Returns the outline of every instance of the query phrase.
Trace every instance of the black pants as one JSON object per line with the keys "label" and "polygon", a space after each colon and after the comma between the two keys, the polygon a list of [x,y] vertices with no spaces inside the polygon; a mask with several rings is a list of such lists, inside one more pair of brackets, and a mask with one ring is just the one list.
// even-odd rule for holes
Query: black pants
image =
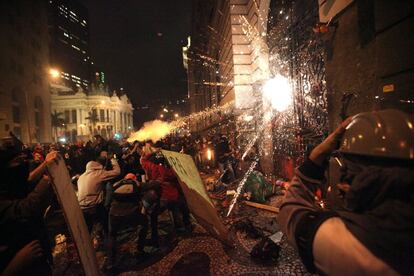
{"label": "black pants", "polygon": [[[183,226],[188,226],[191,224],[190,219],[190,213],[187,205],[185,201],[186,200],[170,201],[165,200],[161,200],[157,206],[151,214],[151,230],[152,234],[151,238],[153,242],[158,241],[158,216],[167,209],[172,211],[173,216],[174,224],[176,228]],[[180,212],[182,216],[182,222],[180,221],[179,216]]]}
{"label": "black pants", "polygon": [[103,233],[105,237],[106,238],[108,231],[108,209],[104,207],[103,203],[95,206],[88,208],[83,209],[83,212],[88,229],[88,230],[90,234],[95,223],[99,223],[101,224],[103,229]]}
{"label": "black pants", "polygon": [[145,244],[146,238],[148,231],[148,220],[146,216],[141,214],[137,212],[134,212],[130,214],[125,216],[119,216],[109,215],[109,230],[108,249],[108,253],[110,258],[114,258],[116,251],[116,238],[119,230],[126,227],[136,227],[141,226],[141,228],[138,235],[137,246],[138,251],[143,251]]}

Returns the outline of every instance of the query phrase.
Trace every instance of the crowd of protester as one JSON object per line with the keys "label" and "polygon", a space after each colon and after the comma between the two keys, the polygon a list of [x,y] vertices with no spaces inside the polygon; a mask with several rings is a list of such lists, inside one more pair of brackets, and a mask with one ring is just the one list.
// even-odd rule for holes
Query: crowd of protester
{"label": "crowd of protester", "polygon": [[[206,156],[206,149],[210,150],[218,156],[219,164],[227,162],[231,154],[228,142],[224,136],[218,136],[208,139],[169,136],[155,143],[151,141],[129,143],[125,141],[106,140],[99,135],[94,136],[93,141],[63,144],[59,143],[38,145],[29,148],[11,133],[9,137],[3,138],[1,142],[1,171],[5,179],[1,184],[0,225],[4,234],[0,243],[0,269],[8,274],[37,271],[41,274],[50,274],[52,237],[48,236],[43,216],[50,205],[59,208],[46,174],[47,164],[63,157],[72,180],[89,232],[97,224],[101,230],[98,246],[106,249],[109,268],[116,262],[116,242],[119,231],[122,227],[138,227],[139,231],[137,243],[137,258],[144,258],[148,255],[144,250],[144,246],[159,247],[158,216],[166,210],[171,214],[173,227],[179,232],[192,232],[190,213],[176,176],[161,152],[162,149],[185,153],[194,157],[200,169],[205,169],[205,164],[214,165]],[[145,240],[150,232],[150,241]],[[232,181],[235,173],[231,169]]]}
{"label": "crowd of protester", "polygon": [[[200,137],[168,137],[159,141],[133,142],[106,140],[98,135],[91,141],[85,143],[38,145],[32,148],[26,147],[12,134],[0,141],[0,168],[2,179],[0,183],[0,275],[34,274],[50,275],[52,261],[50,238],[45,225],[44,216],[49,206],[57,206],[55,196],[46,172],[48,164],[63,157],[71,176],[89,231],[96,225],[100,223],[109,269],[117,261],[116,242],[120,229],[126,226],[139,228],[136,255],[138,259],[146,258],[145,245],[159,248],[158,217],[165,211],[170,212],[173,226],[177,232],[192,232],[192,226],[189,209],[177,178],[160,150],[170,150],[192,155],[200,171],[214,165],[219,169],[224,183],[230,183],[238,177],[236,167],[241,158],[230,140],[224,135]],[[312,150],[304,163],[298,167],[281,205],[278,220],[282,230],[298,251],[303,262],[309,271],[329,275],[411,275],[413,271],[411,262],[414,257],[413,176],[414,145],[413,116],[392,110],[361,114],[347,120],[323,142]],[[333,162],[328,173],[328,162]],[[327,201],[321,199],[322,194]]]}

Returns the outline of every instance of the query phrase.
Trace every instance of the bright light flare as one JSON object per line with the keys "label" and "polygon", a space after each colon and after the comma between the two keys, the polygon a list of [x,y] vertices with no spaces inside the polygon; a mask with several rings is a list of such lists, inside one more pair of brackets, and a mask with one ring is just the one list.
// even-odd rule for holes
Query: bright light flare
{"label": "bright light flare", "polygon": [[282,112],[289,108],[288,107],[292,105],[292,88],[288,79],[280,75],[276,75],[275,77],[267,81],[263,87],[263,94],[266,99],[271,103],[273,109],[278,110],[276,111]]}
{"label": "bright light flare", "polygon": [[255,118],[251,115],[245,115],[243,118],[244,121],[249,122],[253,120]]}
{"label": "bright light flare", "polygon": [[58,78],[59,76],[60,78],[60,72],[58,70],[51,68],[49,71],[50,76],[54,79]]}
{"label": "bright light flare", "polygon": [[212,159],[212,153],[211,149],[207,149],[207,158],[210,162]]}

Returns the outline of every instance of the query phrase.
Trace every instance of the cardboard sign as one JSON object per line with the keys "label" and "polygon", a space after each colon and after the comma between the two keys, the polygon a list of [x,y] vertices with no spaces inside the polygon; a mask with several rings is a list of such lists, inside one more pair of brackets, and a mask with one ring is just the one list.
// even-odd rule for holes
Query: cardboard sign
{"label": "cardboard sign", "polygon": [[193,215],[202,226],[213,235],[228,245],[232,245],[228,236],[228,230],[223,224],[219,216],[218,215],[213,203],[208,195],[202,180],[191,156],[175,152],[162,150],[164,156],[172,168],[175,172],[177,176],[185,197],[189,208]]}
{"label": "cardboard sign", "polygon": [[74,190],[71,181],[67,168],[66,168],[64,160],[61,158],[58,162],[48,165],[48,170],[51,181],[61,206],[70,232],[78,252],[79,257],[85,273],[85,275],[90,276],[100,275],[96,256],[83,214],[80,207]]}
{"label": "cardboard sign", "polygon": [[333,17],[339,13],[344,9],[350,4],[354,1],[352,0],[320,0],[318,1],[319,5],[319,16],[320,22],[325,23],[326,23],[332,19]]}

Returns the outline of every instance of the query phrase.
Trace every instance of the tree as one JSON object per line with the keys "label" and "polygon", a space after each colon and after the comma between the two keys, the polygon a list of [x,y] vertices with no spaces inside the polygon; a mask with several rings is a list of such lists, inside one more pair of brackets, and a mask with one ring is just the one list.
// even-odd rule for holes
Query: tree
{"label": "tree", "polygon": [[95,134],[95,126],[98,121],[99,123],[99,118],[96,112],[91,111],[89,112],[88,113],[88,117],[84,118],[89,121],[89,122],[92,126],[92,133],[91,133],[92,135]]}
{"label": "tree", "polygon": [[51,115],[51,120],[52,128],[54,129],[55,139],[56,143],[57,141],[58,136],[57,132],[58,128],[61,128],[65,126],[65,120],[61,117],[63,114],[62,112],[58,112],[55,110]]}

